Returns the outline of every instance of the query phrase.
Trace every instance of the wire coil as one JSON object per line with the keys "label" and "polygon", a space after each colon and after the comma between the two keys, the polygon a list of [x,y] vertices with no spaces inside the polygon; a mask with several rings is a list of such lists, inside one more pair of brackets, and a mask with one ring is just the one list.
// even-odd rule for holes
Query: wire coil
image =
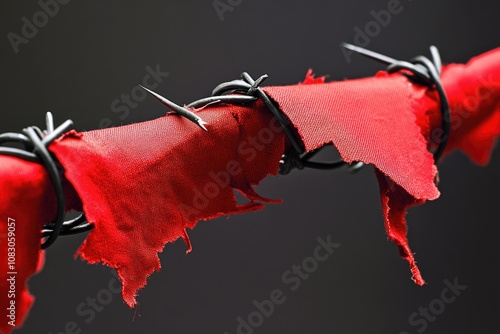
{"label": "wire coil", "polygon": [[[408,71],[409,73],[403,73],[408,79],[414,83],[426,86],[430,89],[436,89],[440,99],[440,107],[442,119],[442,123],[441,128],[443,133],[442,138],[437,141],[437,147],[433,154],[436,165],[446,148],[450,130],[450,109],[448,100],[440,80],[441,69],[442,65],[441,58],[438,49],[432,45],[430,49],[432,61],[424,56],[418,56],[408,61],[397,60],[387,56],[356,46],[346,43],[342,43],[344,47],[387,65],[386,72],[391,73],[402,71]],[[317,150],[301,154],[293,151],[282,157],[280,174],[286,174],[295,168],[299,169],[310,168],[325,170],[329,170],[347,166],[349,171],[356,172],[365,165],[361,162],[355,162],[350,165],[342,160],[331,162],[317,162],[311,161],[311,158],[319,152],[322,148],[317,149]]]}
{"label": "wire coil", "polygon": [[[239,105],[248,105],[258,100],[262,101],[279,123],[292,147],[282,157],[280,161],[279,173],[283,175],[290,173],[295,168],[299,169],[310,168],[324,170],[329,170],[347,166],[349,171],[356,172],[364,166],[364,162],[354,162],[350,165],[342,160],[331,162],[320,162],[311,160],[323,147],[310,152],[306,152],[303,144],[288,118],[275,104],[260,86],[269,77],[265,74],[254,80],[248,73],[243,72],[240,79],[234,80],[220,84],[212,91],[212,96],[194,101],[185,107],[176,104],[144,87],[150,93],[173,111],[190,120],[205,130],[205,122],[190,110],[216,103],[223,103]],[[62,181],[63,168],[48,150],[48,146],[58,137],[73,128],[73,122],[69,119],[55,129],[52,115],[49,111],[46,115],[46,130],[42,131],[37,127],[33,126],[23,129],[23,133],[8,133],[0,134],[0,154],[16,157],[28,161],[43,164],[55,189],[57,202],[57,212],[55,221],[42,227],[41,237],[46,238],[41,247],[45,249],[52,245],[60,235],[70,235],[88,231],[95,226],[87,222],[83,213],[73,220],[64,221],[65,211],[65,202]],[[387,65],[387,72],[392,73],[400,71],[407,71],[406,75],[413,83],[423,85],[436,90],[439,96],[442,119],[443,138],[436,142],[437,146],[433,154],[436,165],[445,150],[450,130],[450,106],[443,87],[440,81],[441,67],[441,60],[438,49],[434,45],[430,48],[432,60],[422,56],[417,56],[408,62],[394,59],[372,51],[349,44],[343,43],[344,47]],[[6,143],[17,143],[23,145],[24,149],[2,146]]]}
{"label": "wire coil", "polygon": [[435,89],[439,95],[440,101],[440,106],[442,122],[441,127],[443,134],[441,139],[437,140],[437,147],[433,154],[436,165],[444,152],[448,142],[451,124],[450,107],[446,94],[440,79],[442,63],[438,48],[434,46],[430,46],[430,51],[432,60],[424,56],[418,56],[413,58],[409,61],[401,61],[373,51],[369,50],[347,43],[343,43],[342,46],[348,49],[363,55],[369,58],[380,62],[384,64],[388,65],[386,69],[388,73],[392,73],[400,71],[407,71],[410,73],[403,73],[408,79],[414,83],[426,86],[430,89]]}
{"label": "wire coil", "polygon": [[38,127],[33,126],[23,129],[23,133],[8,133],[0,134],[0,145],[7,143],[15,143],[22,144],[24,149],[9,147],[0,147],[0,154],[19,158],[28,161],[42,164],[46,170],[53,185],[56,194],[57,206],[57,213],[54,222],[44,225],[41,234],[41,238],[46,238],[41,247],[45,249],[52,245],[60,235],[69,235],[84,232],[93,228],[93,224],[89,224],[83,214],[72,220],[68,221],[64,221],[65,213],[65,199],[62,184],[62,177],[63,169],[54,156],[49,152],[47,148],[54,140],[73,128],[73,122],[68,120],[54,130],[53,117],[49,111],[46,115],[47,130],[41,131]]}

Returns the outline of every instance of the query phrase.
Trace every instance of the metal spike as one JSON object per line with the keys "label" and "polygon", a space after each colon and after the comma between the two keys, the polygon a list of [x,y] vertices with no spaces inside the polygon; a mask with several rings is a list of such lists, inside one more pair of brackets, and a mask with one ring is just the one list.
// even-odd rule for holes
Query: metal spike
{"label": "metal spike", "polygon": [[199,119],[195,122],[197,122],[198,126],[202,128],[204,131],[208,131],[206,127],[204,126],[207,124],[209,124],[201,119]]}
{"label": "metal spike", "polygon": [[52,113],[49,110],[46,114],[46,134],[49,134],[53,132],[54,130],[54,121]]}
{"label": "metal spike", "polygon": [[388,65],[396,63],[398,60],[395,59],[385,55],[360,47],[348,43],[342,42],[341,46],[349,50],[356,52],[374,60],[378,61],[384,64]]}
{"label": "metal spike", "polygon": [[205,131],[208,131],[204,125],[209,124],[204,121],[197,115],[186,108],[180,106],[171,101],[164,97],[145,87],[141,85],[138,85],[159,100],[163,104],[173,111],[186,118],[197,125]]}
{"label": "metal spike", "polygon": [[442,63],[439,51],[433,44],[430,48],[430,51],[432,56],[433,62],[440,76],[442,68]]}
{"label": "metal spike", "polygon": [[[266,74],[264,74],[252,83],[251,86],[248,91],[248,94],[251,95],[256,91],[259,87],[268,77],[268,75]],[[244,79],[246,77],[251,79],[251,78],[246,71],[243,75]]]}
{"label": "metal spike", "polygon": [[350,173],[356,173],[360,171],[360,170],[366,165],[362,162],[357,161],[359,162],[354,162],[346,167]]}

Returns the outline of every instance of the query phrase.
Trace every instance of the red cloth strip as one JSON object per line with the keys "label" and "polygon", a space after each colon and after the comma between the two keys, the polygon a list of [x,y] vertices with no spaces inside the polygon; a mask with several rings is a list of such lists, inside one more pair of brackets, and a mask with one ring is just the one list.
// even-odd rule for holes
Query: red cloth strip
{"label": "red cloth strip", "polygon": [[[71,132],[50,147],[67,171],[66,176],[73,184],[83,202],[83,209],[88,220],[96,225],[78,251],[79,256],[91,263],[101,262],[116,269],[123,283],[123,298],[129,306],[136,305],[136,292],[146,284],[146,279],[152,272],[161,268],[158,254],[167,242],[173,242],[182,236],[191,248],[185,229],[194,227],[198,221],[231,214],[251,211],[263,208],[262,202],[270,202],[255,193],[252,187],[269,174],[277,174],[279,160],[284,150],[284,135],[262,104],[258,103],[250,107],[242,107],[221,105],[207,108],[201,113],[210,126],[209,132],[202,131],[185,119],[173,114],[151,121],[120,127],[82,133]],[[239,190],[251,200],[248,204],[238,205],[232,189]]]}
{"label": "red cloth strip", "polygon": [[[436,169],[433,158],[428,149],[436,146],[442,135],[441,124],[441,115],[437,93],[424,87],[411,84],[407,78],[398,73],[390,75],[381,71],[376,77],[338,82],[327,83],[307,77],[304,85],[268,87],[264,90],[274,99],[296,128],[308,152],[332,142],[346,162],[360,161],[375,165],[379,182],[386,229],[389,239],[397,244],[401,254],[409,262],[414,281],[421,286],[424,282],[408,243],[405,217],[407,208],[438,198],[439,193],[435,185]],[[478,163],[485,164],[490,156],[496,138],[500,133],[500,48],[473,59],[466,65],[450,65],[443,68],[442,81],[451,107],[451,131],[446,153],[459,148]]]}
{"label": "red cloth strip", "polygon": [[34,298],[29,292],[26,283],[29,277],[40,270],[43,265],[44,254],[40,249],[41,245],[40,232],[42,225],[51,220],[51,213],[56,212],[52,204],[55,195],[53,190],[42,166],[12,157],[0,156],[0,255],[0,283],[1,287],[0,306],[2,317],[0,323],[0,333],[10,333],[15,327],[20,327],[33,302]]}
{"label": "red cloth strip", "polygon": [[[166,243],[183,238],[191,250],[187,229],[195,226],[198,221],[231,214],[261,209],[266,202],[274,202],[258,195],[252,188],[268,175],[277,174],[278,162],[285,147],[285,140],[281,130],[261,102],[248,106],[210,105],[198,112],[208,124],[209,133],[204,132],[186,120],[171,114],[152,121],[114,128],[81,133],[71,132],[49,146],[66,170],[65,177],[71,184],[66,185],[67,209],[83,209],[87,217],[96,226],[76,253],[91,263],[101,262],[116,269],[123,283],[123,296],[128,305],[135,306],[137,291],[144,286],[149,275],[160,268],[158,254]],[[346,161],[361,161],[375,165],[380,185],[385,224],[389,239],[397,244],[403,257],[409,261],[414,280],[419,284],[423,282],[407,240],[405,214],[407,208],[438,197],[439,193],[434,183],[436,169],[429,151],[439,138],[441,119],[436,92],[412,84],[400,74],[388,75],[382,72],[373,78],[330,83],[309,75],[305,85],[265,88],[266,92],[274,99],[296,128],[308,151],[332,142]],[[26,286],[27,279],[36,271],[44,252],[40,250],[40,230],[42,225],[51,221],[55,212],[54,193],[42,166],[14,158],[0,156],[0,252],[8,255],[8,223],[10,217],[17,221],[18,271],[16,283],[17,325],[21,324],[32,302]],[[447,151],[462,150],[478,163],[486,164],[496,138],[500,133],[500,49],[475,58],[466,65],[448,65],[443,70],[442,80],[451,105],[451,133]],[[237,204],[232,190],[241,191],[251,201],[242,205]],[[10,302],[4,293],[0,298],[0,307],[6,308]],[[1,322],[0,331],[10,333],[12,326]],[[9,258],[2,255],[0,262],[5,270]],[[6,277],[0,276],[3,290],[7,291]]]}

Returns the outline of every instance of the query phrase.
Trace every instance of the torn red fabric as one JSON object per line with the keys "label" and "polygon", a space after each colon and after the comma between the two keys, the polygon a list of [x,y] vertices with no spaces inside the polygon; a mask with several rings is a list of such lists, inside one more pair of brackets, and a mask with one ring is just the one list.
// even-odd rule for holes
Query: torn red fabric
{"label": "torn red fabric", "polygon": [[[211,125],[208,132],[201,131],[187,120],[172,114],[152,121],[120,127],[82,133],[71,132],[50,147],[66,170],[66,176],[73,184],[83,202],[83,209],[88,220],[96,225],[78,251],[78,255],[90,263],[101,262],[116,269],[123,284],[123,298],[129,306],[136,305],[136,292],[146,284],[146,279],[153,271],[161,269],[158,254],[167,242],[173,242],[182,236],[189,244],[186,229],[194,227],[198,221],[231,214],[261,209],[263,205],[256,201],[269,202],[252,191],[252,187],[269,174],[276,174],[280,158],[284,149],[284,137],[260,102],[253,107],[217,106],[206,108],[202,113],[203,119]],[[232,190],[238,189],[252,201],[247,204],[238,205]]]}
{"label": "torn red fabric", "polygon": [[408,208],[425,203],[425,199],[418,199],[412,196],[401,187],[377,169],[375,171],[380,188],[381,199],[384,218],[384,224],[389,240],[395,243],[398,247],[400,255],[402,258],[408,261],[412,275],[412,279],[419,285],[423,285],[425,282],[421,274],[407,240],[407,225],[405,217]]}
{"label": "torn red fabric", "polygon": [[[429,149],[435,146],[442,136],[439,102],[436,92],[410,83],[407,78],[398,73],[390,75],[382,71],[373,78],[327,83],[311,80],[309,71],[303,86],[267,87],[266,92],[274,99],[296,128],[308,152],[332,142],[345,162],[361,161],[376,166],[379,183],[386,229],[389,239],[397,244],[401,254],[409,263],[415,282],[420,285],[425,284],[408,243],[405,217],[407,208],[435,199],[440,195],[435,183],[437,169]],[[451,131],[446,153],[460,148],[478,163],[485,164],[490,156],[496,137],[500,134],[500,48],[473,59],[466,65],[448,65],[443,69],[442,80],[451,107]]]}
{"label": "torn red fabric", "polygon": [[[225,215],[261,209],[264,203],[273,202],[260,196],[251,188],[268,175],[277,173],[278,163],[286,145],[283,133],[264,105],[258,102],[248,106],[210,105],[197,113],[208,123],[208,132],[204,132],[185,119],[172,114],[150,121],[126,126],[80,133],[70,132],[49,146],[65,169],[66,192],[67,209],[83,210],[94,227],[76,254],[91,263],[101,262],[116,269],[123,284],[122,296],[130,307],[136,304],[137,291],[145,286],[148,275],[161,268],[158,256],[165,244],[183,238],[191,249],[187,231],[199,221]],[[414,280],[421,285],[423,281],[407,241],[405,216],[407,208],[439,197],[439,192],[434,182],[437,170],[430,152],[439,138],[440,114],[436,92],[410,83],[407,78],[397,73],[390,75],[382,72],[373,78],[324,83],[324,78],[314,78],[310,71],[303,85],[263,88],[277,103],[296,129],[308,151],[332,142],[346,162],[361,161],[375,165],[380,185],[385,224],[389,239],[397,244],[403,257],[409,261]],[[480,164],[486,163],[496,138],[500,133],[500,50],[495,50],[472,60],[468,65],[450,65],[443,68],[442,81],[451,104],[452,124],[447,153],[459,148]],[[51,221],[55,213],[54,193],[43,168],[33,163],[2,156],[0,160],[0,180],[3,191],[0,197],[0,247],[2,254],[6,254],[8,222],[9,216],[20,222],[17,244],[21,244],[17,287],[19,302],[16,324],[20,324],[32,301],[24,283],[35,271],[43,253],[40,249],[40,229],[43,224]],[[250,201],[241,205],[236,202],[232,189],[242,192]],[[0,330],[8,334],[12,328],[2,322]],[[0,299],[0,306],[8,305],[5,293]],[[2,277],[2,291],[6,286]],[[3,256],[1,264],[7,265]]]}
{"label": "torn red fabric", "polygon": [[[500,49],[496,49],[479,56],[475,57],[467,65],[457,64],[448,65],[444,68],[441,80],[446,90],[451,110],[451,131],[446,153],[458,149],[464,152],[477,164],[484,165],[489,161],[496,139],[500,134]],[[440,123],[439,118],[435,116],[430,118],[429,129],[436,129]],[[424,101],[433,115],[437,115],[436,107],[432,102]],[[439,138],[439,130],[433,130],[437,133],[426,134],[426,138],[434,139],[434,135]],[[433,100],[438,99],[434,96]]]}
{"label": "torn red fabric", "polygon": [[0,199],[0,254],[2,254],[0,261],[0,277],[1,287],[0,308],[2,312],[2,319],[0,323],[0,332],[9,333],[16,327],[20,327],[35,298],[27,290],[26,282],[29,277],[41,269],[43,264],[44,254],[40,250],[40,232],[42,225],[51,219],[51,210],[46,209],[47,201],[51,201],[53,194],[50,190],[48,179],[43,168],[39,165],[14,158],[0,156],[0,188],[2,192]]}
{"label": "torn red fabric", "polygon": [[391,205],[399,200],[402,194],[409,194],[404,198],[410,198],[419,203],[435,199],[440,195],[434,182],[437,170],[432,155],[429,151],[427,141],[422,134],[416,120],[415,110],[421,108],[419,96],[424,90],[409,83],[407,78],[398,73],[391,75],[380,73],[377,77],[339,82],[312,84],[305,86],[273,87],[265,89],[272,96],[297,129],[308,152],[330,143],[336,147],[345,162],[361,161],[374,166],[401,187],[393,187],[396,191],[391,190],[381,183],[382,203],[386,221],[386,229],[389,239],[397,243],[403,257],[409,261],[415,281],[420,285],[424,282],[415,263],[406,238],[405,210],[413,201],[404,201],[405,205]]}

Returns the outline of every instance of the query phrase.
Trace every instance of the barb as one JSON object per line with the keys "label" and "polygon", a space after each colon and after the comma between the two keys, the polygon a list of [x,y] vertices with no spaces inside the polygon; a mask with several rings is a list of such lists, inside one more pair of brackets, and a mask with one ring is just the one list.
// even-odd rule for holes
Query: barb
{"label": "barb", "polygon": [[141,85],[138,85],[159,100],[163,104],[173,111],[186,118],[196,124],[205,131],[208,131],[205,125],[209,123],[204,121],[198,116],[194,113],[186,108],[180,106],[176,104],[164,97]]}
{"label": "barb", "polygon": [[54,122],[52,113],[50,111],[46,113],[46,134],[51,134],[53,131],[54,133]]}
{"label": "barb", "polygon": [[388,65],[387,70],[390,73],[396,72],[402,70],[410,71],[413,75],[408,78],[415,83],[424,85],[432,89],[436,89],[440,98],[440,103],[442,118],[442,123],[441,127],[443,131],[443,135],[436,149],[433,154],[436,165],[437,164],[445,149],[448,141],[451,124],[449,103],[444,89],[441,83],[440,78],[442,64],[440,55],[437,47],[431,45],[430,49],[432,61],[424,56],[418,56],[412,59],[408,62],[395,59],[370,50],[347,43],[341,43],[343,47],[358,53],[372,59]]}
{"label": "barb", "polygon": [[6,133],[0,135],[0,145],[7,143],[19,143],[23,145],[24,149],[9,147],[0,147],[0,154],[11,156],[33,162],[42,164],[45,168],[54,187],[57,201],[57,215],[55,221],[44,226],[41,232],[41,237],[46,239],[41,247],[45,249],[52,245],[60,235],[67,235],[79,233],[87,231],[93,228],[93,224],[89,224],[83,214],[73,220],[68,221],[64,221],[65,198],[62,186],[62,180],[61,176],[62,170],[61,166],[47,148],[54,140],[66,132],[73,128],[73,122],[69,119],[54,130],[53,114],[47,111],[46,118],[46,130],[42,131],[34,125],[23,130],[23,134],[17,133]]}
{"label": "barb", "polygon": [[344,42],[340,44],[342,45],[341,46],[347,49],[355,52],[365,56],[371,59],[383,63],[381,64],[390,65],[399,61],[398,60],[390,57],[370,50],[354,45]]}
{"label": "barb", "polygon": [[[324,170],[330,170],[346,166],[350,172],[357,172],[364,166],[364,162],[355,162],[349,164],[342,160],[327,162],[312,161],[313,157],[323,148],[310,152],[306,152],[302,143],[287,117],[278,108],[260,86],[268,77],[267,73],[254,80],[247,72],[243,72],[240,79],[234,80],[220,84],[212,91],[212,96],[200,99],[182,107],[164,97],[141,85],[140,86],[174,112],[196,124],[205,131],[207,123],[201,118],[189,109],[201,108],[210,104],[219,103],[246,105],[261,100],[277,120],[291,144],[292,148],[281,157],[279,170],[280,174],[287,174],[295,168],[299,169],[308,168]],[[47,238],[41,247],[46,248],[53,244],[59,235],[70,235],[90,230],[94,226],[86,221],[84,214],[70,221],[64,221],[64,196],[59,172],[62,168],[47,149],[51,142],[73,127],[72,121],[68,120],[58,127],[54,129],[54,121],[52,113],[46,112],[46,130],[42,131],[36,127],[30,127],[23,130],[24,134],[8,133],[0,134],[0,145],[7,142],[16,142],[24,145],[24,150],[10,147],[0,147],[0,153],[43,164],[47,171],[56,191],[58,206],[56,219],[53,223],[44,225],[41,236]],[[409,79],[416,83],[424,85],[437,90],[441,101],[443,138],[434,152],[434,157],[436,165],[444,150],[448,139],[450,128],[449,106],[447,98],[439,78],[442,64],[438,49],[434,45],[430,47],[432,61],[426,57],[422,56],[415,57],[408,62],[395,59],[391,57],[344,42],[341,46],[387,65],[387,71],[391,73],[402,70],[410,71]]]}

